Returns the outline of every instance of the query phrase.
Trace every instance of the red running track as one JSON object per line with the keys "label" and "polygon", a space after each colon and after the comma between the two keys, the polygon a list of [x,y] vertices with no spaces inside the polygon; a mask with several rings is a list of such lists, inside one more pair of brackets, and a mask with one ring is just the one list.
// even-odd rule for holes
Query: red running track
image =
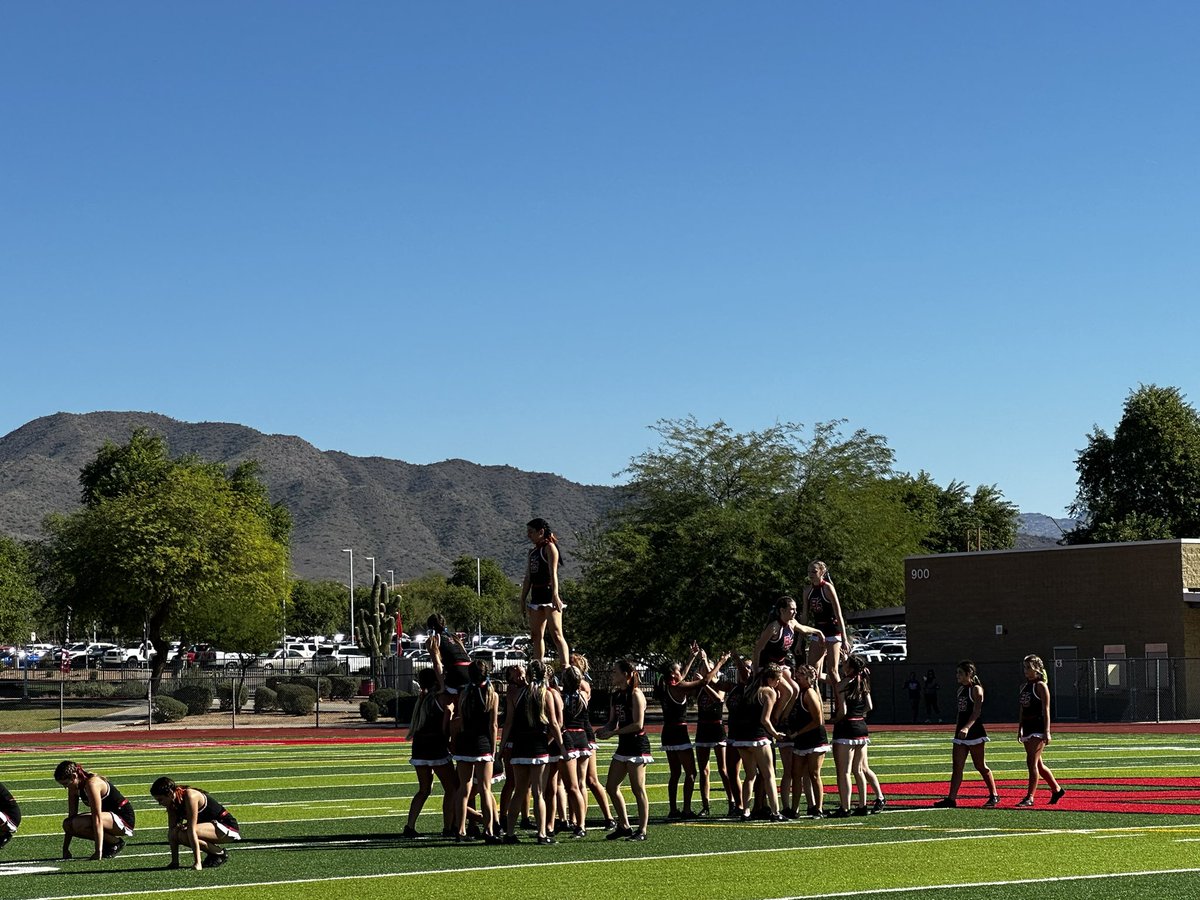
{"label": "red running track", "polygon": [[[1121,813],[1200,815],[1200,778],[1099,778],[1095,779],[1059,779],[1061,785],[1067,792],[1058,805],[1050,806],[1050,790],[1040,783],[1032,810],[1043,810]],[[948,794],[949,782],[913,782],[887,785],[888,805],[898,807],[927,807]],[[958,797],[960,807],[979,807],[988,798],[983,782],[968,780],[961,787]],[[1022,780],[997,781],[1002,807],[1013,807],[1025,794],[1026,782]]]}

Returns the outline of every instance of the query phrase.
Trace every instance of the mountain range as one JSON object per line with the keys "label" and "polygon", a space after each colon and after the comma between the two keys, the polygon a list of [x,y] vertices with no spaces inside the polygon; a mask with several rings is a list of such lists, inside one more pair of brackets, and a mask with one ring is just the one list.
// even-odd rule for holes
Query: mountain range
{"label": "mountain range", "polygon": [[[41,521],[50,512],[71,512],[80,506],[79,472],[105,442],[124,443],[137,427],[163,435],[173,456],[188,454],[229,464],[256,459],[273,501],[285,503],[293,516],[292,563],[296,576],[317,580],[345,580],[348,576],[347,548],[355,549],[356,583],[368,582],[372,555],[378,572],[392,570],[398,582],[432,571],[448,572],[451,560],[463,555],[495,559],[513,579],[522,577],[526,552],[525,523],[536,516],[546,517],[563,540],[564,575],[579,575],[580,565],[571,552],[572,536],[591,527],[619,502],[618,488],[577,484],[552,473],[533,473],[506,466],[481,466],[458,458],[424,466],[380,457],[358,457],[337,451],[322,451],[297,436],[265,434],[237,423],[187,423],[152,412],[95,412],[84,414],[59,413],[36,419],[0,439],[0,532],[19,539],[42,538]],[[1019,526],[1018,547],[1052,546],[1075,521],[1025,513]]]}

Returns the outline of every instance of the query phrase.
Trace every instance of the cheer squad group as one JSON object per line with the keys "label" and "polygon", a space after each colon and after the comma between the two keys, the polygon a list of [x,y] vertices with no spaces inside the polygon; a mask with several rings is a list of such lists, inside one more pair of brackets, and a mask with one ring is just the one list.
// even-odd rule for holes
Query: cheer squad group
{"label": "cheer squad group", "polygon": [[[428,621],[432,667],[418,673],[419,692],[409,732],[412,764],[419,780],[402,834],[407,840],[421,837],[415,825],[437,779],[443,791],[441,836],[460,842],[519,843],[521,831],[535,832],[538,845],[587,837],[589,794],[596,800],[606,840],[646,841],[650,822],[645,773],[654,758],[646,724],[646,702],[637,667],[627,659],[613,664],[607,723],[595,730],[590,715],[592,692],[586,657],[570,653],[563,631],[557,572],[560,563],[556,537],[545,519],[533,519],[526,528],[531,544],[520,600],[531,629],[530,664],[504,670],[505,695],[496,691],[487,663],[473,659],[436,614]],[[814,561],[799,604],[789,595],[780,598],[751,655],[724,653],[712,658],[693,641],[687,664],[671,663],[661,690],[661,749],[668,761],[668,820],[724,816],[741,821],[863,816],[881,812],[888,804],[868,759],[868,716],[872,709],[869,668],[861,657],[842,653],[849,644],[839,600],[824,562]],[[68,860],[75,837],[94,842],[93,860],[114,857],[134,833],[135,809],[112,782],[69,759],[58,766],[53,778],[68,791],[62,856]],[[190,850],[194,869],[221,866],[230,856],[225,846],[242,838],[235,816],[206,791],[162,777],[151,785],[150,796],[167,811],[171,867],[178,867],[181,844]],[[971,661],[959,663],[952,775],[948,795],[933,806],[955,808],[968,757],[988,788],[987,808],[1001,804],[996,784],[985,758],[984,691]],[[1020,689],[1018,737],[1027,750],[1028,790],[1015,806],[1033,807],[1039,780],[1047,784],[1053,805],[1066,793],[1041,757],[1051,737],[1045,666],[1037,655],[1023,660],[1025,680]],[[15,836],[22,816],[16,798],[0,783],[0,848]],[[829,753],[833,753],[838,805],[826,811],[822,768]],[[597,743],[614,737],[618,740],[602,787],[597,770]],[[716,769],[727,811],[713,813],[711,769]],[[547,640],[566,664],[552,670],[542,660]],[[687,713],[695,702],[696,737],[689,732]],[[632,815],[621,790],[627,781],[636,812]],[[831,696],[832,717],[827,721],[822,690]],[[722,677],[732,659],[735,675]]]}

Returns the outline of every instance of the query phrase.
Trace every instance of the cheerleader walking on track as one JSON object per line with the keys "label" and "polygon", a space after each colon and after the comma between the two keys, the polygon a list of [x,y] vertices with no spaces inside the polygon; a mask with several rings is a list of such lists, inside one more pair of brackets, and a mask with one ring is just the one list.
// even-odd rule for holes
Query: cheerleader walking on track
{"label": "cheerleader walking on track", "polygon": [[1016,806],[1032,808],[1039,776],[1045,780],[1051,791],[1050,804],[1057,804],[1065,793],[1052,772],[1042,760],[1043,749],[1051,742],[1050,723],[1050,699],[1044,663],[1036,654],[1024,657],[1023,665],[1026,680],[1021,688],[1019,696],[1019,717],[1018,739],[1025,745],[1028,774],[1027,794]]}
{"label": "cheerleader walking on track", "polygon": [[[228,853],[219,845],[242,839],[237,819],[221,804],[204,791],[187,785],[179,785],[172,779],[164,776],[156,780],[150,788],[151,795],[167,812],[168,838],[172,858],[167,868],[179,868],[179,845],[186,842],[193,851],[193,869],[198,870],[218,867],[228,861]],[[201,853],[207,854],[202,862]]]}
{"label": "cheerleader walking on track", "polygon": [[[99,775],[87,772],[79,763],[63,760],[55,770],[54,779],[68,790],[68,814],[62,824],[64,835],[62,858],[71,860],[70,845],[74,836],[95,841],[95,850],[90,859],[113,858],[124,848],[125,839],[134,835],[135,813],[131,804],[111,782]],[[81,802],[90,809],[87,813],[79,813],[79,806]]]}
{"label": "cheerleader walking on track", "polygon": [[956,728],[953,743],[953,770],[947,798],[932,804],[938,808],[952,808],[957,806],[957,798],[963,778],[966,759],[969,754],[976,769],[984,780],[989,792],[988,800],[984,804],[985,809],[998,806],[999,798],[994,777],[985,760],[985,746],[989,739],[982,718],[984,691],[973,662],[963,659],[956,668],[956,679],[958,683]]}
{"label": "cheerleader walking on track", "polygon": [[[616,813],[618,826],[605,837],[608,841],[623,838],[634,841],[646,841],[649,815],[649,807],[645,781],[646,767],[653,761],[649,739],[644,728],[646,705],[645,697],[640,687],[640,677],[633,663],[626,658],[615,663],[612,672],[612,696],[609,722],[597,734],[598,739],[603,740],[612,735],[618,736],[618,746],[610,764],[606,787]],[[625,801],[620,792],[620,785],[627,777],[638,809],[638,829],[631,829]]]}

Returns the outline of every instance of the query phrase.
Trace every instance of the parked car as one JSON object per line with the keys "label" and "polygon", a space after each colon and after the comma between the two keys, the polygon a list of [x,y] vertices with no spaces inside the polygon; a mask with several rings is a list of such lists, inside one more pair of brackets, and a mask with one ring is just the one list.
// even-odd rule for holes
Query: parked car
{"label": "parked car", "polygon": [[491,648],[486,646],[473,649],[469,654],[471,659],[481,659],[489,664],[493,673],[500,672],[506,667],[513,664],[526,665],[528,660],[525,652],[519,649],[503,648]]}
{"label": "parked car", "polygon": [[126,647],[115,647],[105,652],[101,659],[101,664],[105,667],[140,667],[150,664],[157,652],[149,642],[130,645]]}
{"label": "parked car", "polygon": [[279,649],[272,652],[265,657],[258,659],[255,664],[260,669],[271,671],[285,671],[303,673],[310,663],[310,658],[305,656],[301,651],[292,649],[285,650]]}
{"label": "parked car", "polygon": [[197,649],[196,662],[203,668],[222,668],[231,669],[240,667],[245,662],[251,662],[254,658],[253,654],[223,651],[208,645],[203,645],[204,649]]}
{"label": "parked car", "polygon": [[350,674],[370,666],[370,658],[366,653],[356,646],[350,645],[339,645],[331,647],[321,647],[311,661],[311,671],[318,673],[340,672],[342,674]]}

